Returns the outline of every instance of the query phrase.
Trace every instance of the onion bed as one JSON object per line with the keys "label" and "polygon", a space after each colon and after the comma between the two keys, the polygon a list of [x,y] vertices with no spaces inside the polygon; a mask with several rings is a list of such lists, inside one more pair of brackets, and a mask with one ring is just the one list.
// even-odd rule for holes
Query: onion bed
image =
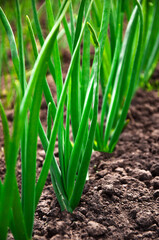
{"label": "onion bed", "polygon": [[[9,125],[3,104],[0,99],[0,115],[3,127],[5,164],[6,170],[4,180],[0,180],[0,239],[6,240],[9,228],[16,240],[24,239],[28,240],[32,239],[34,215],[44,187],[48,174],[50,174],[54,191],[62,211],[66,210],[72,213],[79,204],[86,180],[89,178],[89,167],[92,151],[113,152],[123,129],[128,124],[127,115],[132,99],[138,87],[147,83],[158,61],[159,31],[155,29],[155,24],[158,20],[159,1],[155,0],[151,2],[135,0],[133,4],[128,5],[128,1],[104,0],[81,0],[76,18],[71,0],[58,1],[58,12],[55,17],[51,0],[46,0],[40,9],[46,9],[46,13],[49,32],[48,36],[44,39],[35,0],[31,0],[33,19],[26,15],[27,31],[35,62],[28,82],[25,78],[27,74],[25,64],[24,41],[22,19],[19,0],[15,0],[16,18],[18,36],[17,41],[6,15],[0,6],[0,19],[4,29],[0,43],[0,51],[5,52],[4,34],[6,34],[9,40],[14,76],[12,91],[15,99],[14,110],[13,129],[11,134],[9,130]],[[60,56],[59,40],[65,35],[71,59],[64,82],[62,74],[62,62]],[[40,138],[43,148],[46,154],[40,174],[36,181],[36,157],[38,149],[38,137]],[[47,130],[45,131],[39,116],[43,93],[47,106]],[[48,72],[55,83],[57,94],[57,104],[53,97],[47,79]],[[16,165],[20,153],[21,164],[21,190],[19,189],[16,174]],[[56,140],[58,144],[58,160],[54,154]],[[0,74],[3,67],[2,54],[0,52]],[[101,111],[99,112],[99,96],[102,97]],[[125,15],[127,19],[126,31],[124,29]],[[90,49],[94,49],[94,53],[91,57]],[[41,48],[39,52],[38,41]]]}

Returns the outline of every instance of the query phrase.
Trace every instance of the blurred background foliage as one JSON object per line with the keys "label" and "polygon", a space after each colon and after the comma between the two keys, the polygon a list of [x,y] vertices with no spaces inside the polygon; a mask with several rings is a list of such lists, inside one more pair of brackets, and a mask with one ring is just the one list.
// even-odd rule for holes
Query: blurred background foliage
{"label": "blurred background foliage", "polygon": [[[15,77],[15,74],[12,65],[10,49],[9,42],[2,25],[0,20],[0,57],[1,61],[0,66],[0,93],[1,97],[5,96],[8,100],[6,105],[10,104],[12,97],[12,83]],[[32,0],[20,0],[21,7],[23,28],[24,43],[25,55],[25,61],[28,77],[35,61],[30,41],[26,19],[27,14],[31,20],[35,35],[36,35],[36,32],[33,19],[32,4]],[[15,35],[17,41],[16,11],[15,10],[15,0],[0,0],[0,6],[4,11],[11,25]],[[92,19],[91,23],[95,30],[98,36],[102,14],[103,4],[104,0],[95,0],[92,7],[91,18]],[[45,0],[37,0],[36,3],[39,18],[43,32],[45,38],[49,32],[47,20],[45,4]],[[109,48],[110,52],[105,50],[103,60],[106,64],[101,67],[103,67],[102,71],[105,76],[105,82],[101,83],[104,87],[107,83],[107,81],[110,71],[113,54],[112,46],[113,46],[112,42],[108,40],[107,42],[111,45]],[[123,11],[125,12],[124,17],[123,28],[124,32],[129,19],[131,15],[135,2],[134,0],[123,0]],[[68,44],[64,32],[61,31],[59,38],[59,46],[60,48],[61,60],[66,58],[65,57],[69,57],[67,49],[68,49]],[[51,0],[54,15],[56,18],[59,8],[59,4],[62,0]],[[77,12],[79,8],[80,2],[79,0],[72,0],[73,5],[74,17],[75,22],[77,18]],[[152,16],[152,14],[148,14],[148,11],[152,11],[153,0],[146,0],[147,16]],[[112,0],[113,9],[110,18],[115,18],[115,11],[117,7],[118,1]],[[147,22],[148,26],[152,19],[150,17]],[[37,38],[37,44],[40,51],[40,44]],[[110,27],[109,29],[109,38],[111,36]],[[69,13],[67,19],[69,20]],[[144,2],[145,0],[141,1]],[[65,60],[68,61],[68,59]]]}

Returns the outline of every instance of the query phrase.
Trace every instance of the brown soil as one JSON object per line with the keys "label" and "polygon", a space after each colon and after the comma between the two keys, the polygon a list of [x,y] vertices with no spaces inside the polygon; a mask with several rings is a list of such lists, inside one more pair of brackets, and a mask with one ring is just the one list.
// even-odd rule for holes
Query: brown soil
{"label": "brown soil", "polygon": [[[92,155],[89,173],[90,173],[90,179],[86,184],[80,204],[72,214],[65,212],[61,212],[55,196],[49,175],[35,215],[34,233],[33,240],[54,239],[90,239],[111,239],[113,240],[122,239],[126,240],[131,239],[138,240],[159,239],[159,97],[157,91],[147,92],[139,89],[132,103],[128,116],[130,123],[121,135],[120,139],[113,154],[94,152]],[[4,155],[2,150],[3,142],[3,138],[1,133],[0,140],[0,176],[4,176],[5,171],[4,166]],[[39,149],[37,156],[37,174],[39,174],[45,154],[38,142]],[[41,111],[41,118],[45,125],[46,113],[46,108],[44,102]],[[20,161],[17,165],[18,182],[20,183]],[[12,110],[7,113],[11,126],[12,120]],[[0,120],[0,132],[2,133],[1,118]],[[7,240],[13,239],[10,233]],[[57,154],[57,147],[55,151]]]}

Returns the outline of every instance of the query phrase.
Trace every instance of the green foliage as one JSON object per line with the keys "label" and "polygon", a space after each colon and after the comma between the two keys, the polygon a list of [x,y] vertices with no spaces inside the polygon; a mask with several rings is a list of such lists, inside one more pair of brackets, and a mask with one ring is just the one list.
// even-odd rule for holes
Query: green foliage
{"label": "green foliage", "polygon": [[[104,69],[103,65],[108,63],[103,60],[101,68],[101,73],[100,77],[102,89],[103,96],[103,100],[101,114],[101,119],[97,125],[95,145],[94,144],[94,149],[102,151],[111,152],[113,151],[117,143],[122,130],[127,123],[126,121],[125,121],[132,97],[139,86],[140,81],[140,77],[142,66],[145,61],[144,53],[146,49],[143,44],[145,40],[144,36],[144,26],[143,6],[141,6],[138,0],[135,1],[136,5],[133,9],[132,14],[130,14],[132,6],[128,6],[122,1],[118,1],[116,5],[116,1],[112,1],[110,11],[110,44],[106,43],[105,50],[110,49],[112,60],[111,67],[109,75],[106,75],[103,70]],[[128,18],[128,24],[123,38],[123,26],[124,12],[126,11]],[[158,32],[153,29],[153,33],[154,35],[153,40],[157,39]],[[148,39],[147,44],[150,48],[151,43]],[[148,55],[152,60],[150,51],[149,51]],[[147,65],[150,72],[151,70],[150,66]],[[151,31],[151,27],[149,30],[145,30],[147,32]],[[152,22],[149,22],[150,26],[152,25]],[[157,8],[157,2],[155,2],[155,3]],[[158,44],[157,40],[155,44]]]}
{"label": "green foliage", "polygon": [[[32,48],[31,54],[33,63],[35,61],[29,80],[27,78],[25,43],[22,28],[21,8],[19,0],[15,0],[13,5],[16,9],[17,38],[4,12],[0,6],[0,18],[3,29],[0,40],[0,74],[3,69],[4,57],[6,53],[5,48],[5,31],[9,41],[11,56],[14,69],[10,66],[10,71],[13,77],[13,93],[15,100],[13,127],[12,135],[10,134],[8,122],[2,102],[0,100],[0,115],[2,120],[4,137],[4,147],[6,170],[4,181],[0,180],[0,232],[2,240],[7,238],[8,227],[11,231],[15,239],[31,239],[34,220],[34,214],[50,169],[51,179],[55,193],[62,210],[73,211],[78,204],[81,197],[88,172],[92,149],[109,152],[113,151],[117,143],[122,130],[127,123],[126,118],[129,107],[134,94],[140,83],[145,84],[150,77],[158,60],[159,31],[155,29],[155,24],[158,20],[159,0],[148,1],[142,0],[142,6],[139,0],[132,1],[129,6],[128,1],[104,0],[81,0],[78,6],[77,1],[65,0],[56,2],[57,8],[54,12],[54,1],[46,0],[37,12],[36,0],[29,1],[33,12],[33,21],[27,15],[27,40],[31,42]],[[62,73],[62,64],[60,56],[59,38],[66,36],[71,59],[64,83]],[[36,182],[36,166],[37,140],[39,136],[46,154],[42,169],[39,177]],[[42,96],[43,92],[48,107],[47,116],[47,131],[45,132],[39,117]],[[20,195],[15,172],[19,150],[21,159],[22,175],[22,187]],[[50,73],[56,85],[57,95],[57,104],[55,102],[47,81],[46,73]],[[49,33],[45,40],[39,16],[44,10],[46,13]],[[101,85],[103,99],[100,118],[97,123],[99,91],[99,81]],[[59,162],[54,155],[54,149],[57,136],[58,140]],[[125,32],[123,25],[126,13],[128,23]],[[95,52],[92,57],[90,51],[93,44]],[[94,62],[90,64],[91,56]],[[38,41],[41,48],[39,53]],[[70,134],[72,129],[72,138]]]}
{"label": "green foliage", "polygon": [[[45,177],[43,170],[42,172],[37,185],[35,180],[36,172],[36,158],[37,146],[38,126],[38,122],[43,85],[43,81],[47,70],[47,66],[57,35],[60,24],[69,6],[69,2],[65,3],[57,20],[45,41],[40,53],[34,66],[29,82],[28,87],[25,81],[24,67],[23,62],[23,46],[21,27],[21,23],[19,7],[19,2],[16,0],[17,8],[17,18],[19,30],[19,53],[20,57],[18,58],[18,52],[14,51],[15,55],[14,54],[15,59],[18,59],[19,70],[17,73],[20,84],[18,83],[15,88],[16,92],[16,101],[14,115],[13,132],[10,137],[7,120],[2,104],[0,104],[0,112],[3,123],[3,128],[5,143],[5,150],[6,172],[5,178],[3,184],[1,181],[0,210],[0,225],[1,239],[6,239],[8,228],[9,225],[15,239],[31,239],[35,210],[44,185],[45,183],[48,172]],[[19,191],[16,178],[15,171],[19,148],[21,143],[21,151],[25,155],[21,155],[22,167],[24,167],[22,174],[22,181],[24,181],[24,189],[22,189],[22,204],[21,204]],[[12,52],[16,47],[13,32],[7,30],[11,29],[6,17],[3,19],[9,38]],[[61,119],[57,117],[56,122],[53,128],[54,129],[52,138],[56,139],[57,127]],[[52,154],[47,154],[46,156],[45,163],[51,162]],[[30,114],[29,121],[26,121],[29,108],[30,110]],[[1,19],[5,16],[0,7]],[[50,141],[48,148],[52,150],[51,142]],[[14,66],[16,69],[16,63],[14,60]],[[25,141],[23,140],[25,135]],[[43,177],[43,181],[39,181],[42,179]]]}
{"label": "green foliage", "polygon": [[[83,189],[87,174],[92,151],[95,131],[97,117],[98,101],[98,88],[99,66],[99,45],[97,43],[94,64],[91,75],[89,74],[90,65],[90,57],[88,58],[86,63],[89,65],[83,64],[82,66],[82,70],[80,69],[79,54],[82,37],[84,32],[90,38],[89,30],[85,28],[93,0],[89,5],[89,1],[82,1],[80,7],[76,29],[72,24],[72,30],[74,33],[68,34],[66,24],[66,22],[63,22],[68,41],[70,41],[72,45],[70,49],[72,56],[69,68],[63,85],[61,72],[62,73],[58,48],[58,44],[56,41],[53,53],[53,60],[55,68],[55,74],[52,75],[56,83],[57,91],[57,103],[59,108],[66,101],[66,127],[63,126],[63,106],[59,113],[58,109],[54,117],[51,110],[53,106],[51,102],[48,105],[48,124],[47,137],[42,128],[41,124],[39,134],[45,151],[48,151],[48,144],[53,141],[55,144],[55,139],[53,140],[51,136],[51,117],[53,120],[55,126],[56,122],[56,116],[58,115],[61,119],[60,126],[58,129],[58,139],[59,159],[60,165],[58,166],[57,160],[53,157],[50,171],[55,192],[62,209],[66,209],[72,212],[79,202]],[[53,24],[54,20],[53,12],[50,7],[52,3],[48,0],[46,3],[47,14],[50,24]],[[71,115],[72,124],[76,123],[76,131],[73,127],[74,141],[73,146],[69,138],[70,126],[70,113]],[[79,87],[82,80],[79,76],[80,71],[87,73],[87,81],[84,89]],[[37,32],[40,38],[43,37],[38,33],[42,32],[38,21],[36,8],[34,7],[34,18]],[[90,49],[90,41],[85,38],[83,57],[88,49]],[[71,111],[73,104],[76,100],[78,96],[78,102],[76,102],[77,110],[79,111]],[[82,26],[82,24],[84,13],[85,8],[85,20]],[[77,120],[77,113],[79,117],[79,123]],[[90,32],[94,32],[92,27]],[[90,114],[92,111],[92,117],[90,118]],[[70,12],[72,13],[72,8],[70,8]],[[89,127],[89,118],[91,123]],[[71,23],[74,24],[73,18]],[[32,0],[33,5],[36,4]],[[33,46],[35,46],[35,42],[34,40]],[[33,40],[33,33],[31,37]],[[71,36],[71,41],[69,40]]]}
{"label": "green foliage", "polygon": [[[112,152],[117,144],[121,131],[127,123],[125,121],[132,98],[139,86],[143,86],[147,83],[157,64],[159,57],[159,38],[158,40],[159,31],[156,27],[156,22],[158,22],[158,14],[157,14],[159,2],[155,0],[151,1],[142,1],[142,5],[141,7],[139,1],[134,1],[138,8],[138,12],[132,4],[128,4],[128,1],[118,1],[112,0],[110,10],[110,42],[106,41],[100,73],[100,79],[102,90],[103,100],[101,114],[101,119],[97,125],[95,145],[94,148],[101,151]],[[128,25],[124,37],[123,36],[123,26],[124,16],[125,12],[128,20]],[[95,14],[99,23],[100,20],[102,5],[99,9],[99,13]],[[112,62],[108,54],[109,51],[111,54]],[[95,3],[100,5],[99,1],[96,0]],[[94,11],[97,11],[95,7]]]}

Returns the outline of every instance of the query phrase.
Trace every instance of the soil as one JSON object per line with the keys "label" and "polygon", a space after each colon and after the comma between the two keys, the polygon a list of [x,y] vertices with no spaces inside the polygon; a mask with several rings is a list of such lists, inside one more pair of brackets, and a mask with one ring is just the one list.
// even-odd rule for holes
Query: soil
{"label": "soil", "polygon": [[[128,116],[130,122],[121,135],[119,141],[113,154],[93,152],[89,172],[90,179],[87,182],[79,205],[72,214],[65,211],[61,212],[60,208],[55,196],[49,175],[35,214],[35,219],[33,240],[57,239],[87,239],[91,240],[95,239],[122,240],[138,240],[159,239],[159,96],[157,91],[149,91],[139,90],[132,102]],[[39,140],[38,144],[37,165],[37,176],[39,174],[45,155]],[[0,177],[4,176],[5,170],[4,166],[3,137],[1,133],[0,138]],[[43,101],[41,112],[41,119],[45,126],[46,116],[46,105]],[[13,110],[8,110],[7,115],[11,127],[13,116]],[[17,162],[17,176],[20,185],[20,161]],[[9,232],[8,240],[14,239]],[[0,131],[2,134],[2,124],[0,118]],[[55,155],[59,154],[56,146],[55,151]]]}

